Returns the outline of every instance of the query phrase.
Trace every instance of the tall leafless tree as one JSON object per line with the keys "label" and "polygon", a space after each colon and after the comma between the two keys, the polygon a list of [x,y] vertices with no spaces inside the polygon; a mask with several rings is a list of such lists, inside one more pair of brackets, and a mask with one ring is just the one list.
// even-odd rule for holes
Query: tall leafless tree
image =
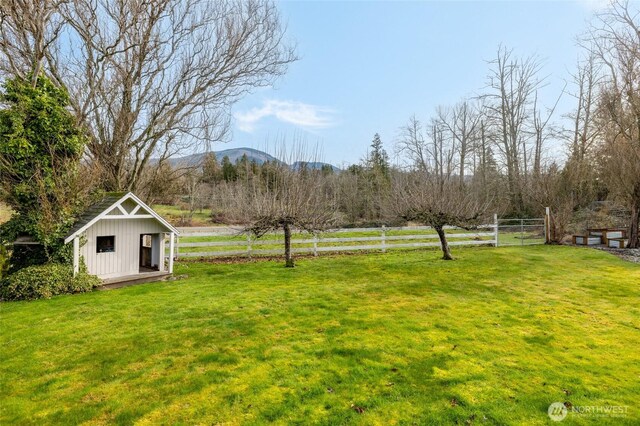
{"label": "tall leafless tree", "polygon": [[88,148],[90,157],[101,164],[105,174],[105,190],[134,190],[140,187],[144,171],[153,162],[163,160],[187,149],[192,150],[226,138],[229,130],[229,109],[240,97],[255,88],[268,85],[285,72],[288,64],[296,59],[293,47],[285,42],[285,30],[275,5],[270,0],[232,0],[228,1],[184,0],[46,0],[43,8],[30,1],[20,0],[4,0],[0,9],[3,40],[0,44],[1,64],[4,72],[19,74],[42,71],[70,92],[74,111],[90,137]]}
{"label": "tall leafless tree", "polygon": [[506,172],[511,208],[516,212],[523,212],[525,208],[524,185],[527,172],[527,144],[531,134],[531,123],[533,112],[533,107],[537,92],[544,82],[538,77],[541,67],[541,63],[536,57],[520,58],[515,57],[512,51],[500,46],[496,58],[489,62],[491,67],[488,78],[487,93],[484,95],[488,116],[496,134],[496,145],[503,161]]}
{"label": "tall leafless tree", "polygon": [[463,100],[444,113],[440,112],[439,117],[441,121],[447,130],[453,147],[458,157],[457,163],[459,184],[464,186],[465,180],[465,173],[469,165],[470,158],[478,133],[478,129],[481,117],[480,112],[469,100]]}
{"label": "tall leafless tree", "polygon": [[611,191],[626,202],[631,211],[629,230],[629,247],[640,248],[640,62],[640,10],[631,2],[624,0],[614,0],[608,9],[598,14],[591,28],[588,40],[590,49],[604,69],[603,84],[599,96],[599,115],[604,131],[600,158],[603,170],[602,175]]}

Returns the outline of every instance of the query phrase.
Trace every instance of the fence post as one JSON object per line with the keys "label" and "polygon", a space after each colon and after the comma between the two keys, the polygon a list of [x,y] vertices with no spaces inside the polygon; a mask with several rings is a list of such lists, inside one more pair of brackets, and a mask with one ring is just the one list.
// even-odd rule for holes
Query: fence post
{"label": "fence post", "polygon": [[316,256],[318,255],[317,248],[318,238],[317,233],[314,232],[313,237],[313,255]]}
{"label": "fence post", "polygon": [[521,246],[525,245],[524,244],[524,219],[520,219],[521,223]]}
{"label": "fence post", "polygon": [[381,237],[382,253],[386,253],[386,227],[384,224],[381,229]]}
{"label": "fence post", "polygon": [[498,247],[499,243],[498,241],[499,233],[499,229],[498,231],[499,226],[498,217],[497,213],[495,214],[494,215],[494,238],[495,242],[493,246]]}
{"label": "fence post", "polygon": [[251,238],[251,234],[247,233],[247,255],[250,259],[252,254]]}
{"label": "fence post", "polygon": [[550,244],[551,242],[551,224],[550,207],[546,207],[545,210],[544,227],[545,225],[545,244]]}

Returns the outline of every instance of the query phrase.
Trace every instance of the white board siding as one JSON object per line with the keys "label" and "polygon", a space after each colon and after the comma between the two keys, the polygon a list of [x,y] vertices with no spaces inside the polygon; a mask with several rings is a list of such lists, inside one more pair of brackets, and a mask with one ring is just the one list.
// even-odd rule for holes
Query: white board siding
{"label": "white board siding", "polygon": [[[80,248],[80,254],[83,258],[89,273],[96,275],[101,278],[109,278],[137,274],[139,269],[140,234],[154,234],[167,232],[166,228],[155,219],[125,219],[111,220],[101,219],[86,230],[86,243]],[[111,253],[96,253],[96,240],[98,236],[111,236],[115,236],[115,251]]]}

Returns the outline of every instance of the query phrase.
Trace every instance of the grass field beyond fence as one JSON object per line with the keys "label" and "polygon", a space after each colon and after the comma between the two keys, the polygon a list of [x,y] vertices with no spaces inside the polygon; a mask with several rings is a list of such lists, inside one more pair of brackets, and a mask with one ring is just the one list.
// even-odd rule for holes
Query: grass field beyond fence
{"label": "grass field beyond fence", "polygon": [[[304,232],[294,232],[291,239],[292,253],[311,253],[315,254],[332,252],[365,250],[372,251],[383,251],[401,249],[414,249],[418,247],[439,247],[440,243],[436,232],[432,228],[424,226],[412,226],[414,227],[356,228],[344,228],[311,235]],[[282,255],[284,244],[282,232],[271,232],[259,238],[242,232],[241,228],[213,227],[211,228],[180,228],[180,235],[176,253],[179,258],[198,257],[243,256]],[[495,245],[495,231],[491,227],[469,230],[449,227],[446,232],[449,244],[453,246],[462,245]]]}
{"label": "grass field beyond fence", "polygon": [[0,424],[267,424],[533,424],[551,424],[546,411],[551,402],[569,402],[575,406],[627,406],[625,418],[591,417],[570,413],[564,424],[640,424],[640,267],[597,250],[534,245],[526,248],[457,248],[455,262],[440,261],[437,250],[301,259],[296,269],[283,268],[280,262],[256,262],[241,264],[177,263],[176,274],[188,274],[188,279],[30,302],[0,304]]}

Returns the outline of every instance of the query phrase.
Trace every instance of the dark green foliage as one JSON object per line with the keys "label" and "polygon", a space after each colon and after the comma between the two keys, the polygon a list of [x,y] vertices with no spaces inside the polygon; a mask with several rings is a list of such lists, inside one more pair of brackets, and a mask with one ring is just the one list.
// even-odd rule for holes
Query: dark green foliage
{"label": "dark green foliage", "polygon": [[8,273],[13,273],[23,268],[47,263],[48,258],[43,246],[39,244],[33,245],[27,245],[15,244],[13,247],[9,261]]}
{"label": "dark green foliage", "polygon": [[222,169],[216,157],[215,153],[209,151],[205,156],[203,160],[202,169],[202,180],[204,183],[213,184],[220,182],[222,179]]}
{"label": "dark green foliage", "polygon": [[55,86],[47,78],[39,77],[34,88],[30,81],[17,78],[7,80],[4,85],[4,90],[0,95],[0,100],[9,107],[0,111],[0,174],[3,188],[6,192],[7,203],[18,213],[29,213],[39,201],[33,178],[38,173],[49,191],[54,183],[54,175],[59,172],[57,168],[67,159],[78,160],[83,152],[85,139],[75,124],[75,120],[66,108],[70,101],[65,90]]}
{"label": "dark green foliage", "polygon": [[374,136],[371,146],[371,151],[368,155],[366,162],[366,167],[376,175],[379,175],[384,177],[388,177],[390,168],[388,155],[383,147],[381,139],[377,132]]}
{"label": "dark green foliage", "polygon": [[[68,257],[59,251],[64,249],[61,239],[72,224],[75,216],[83,207],[82,190],[84,186],[78,179],[78,168],[85,144],[85,137],[77,126],[74,117],[67,109],[69,102],[68,93],[63,89],[55,86],[49,79],[40,76],[33,85],[30,79],[13,78],[5,81],[0,99],[4,107],[0,112],[0,192],[2,199],[16,212],[11,220],[0,227],[0,243],[10,243],[19,235],[29,235],[42,244],[48,261],[55,261]],[[17,264],[26,259],[18,259]]]}
{"label": "dark green foliage", "polygon": [[235,166],[231,162],[228,156],[224,156],[222,160],[222,176],[224,181],[229,182],[235,181],[237,178],[237,170]]}
{"label": "dark green foliage", "polygon": [[5,300],[32,300],[45,298],[49,298],[56,295],[68,293],[78,293],[90,291],[101,282],[97,277],[90,275],[83,271],[74,278],[72,267],[66,265],[50,263],[50,264],[31,266],[22,269],[4,278],[0,283],[0,299]]}
{"label": "dark green foliage", "polygon": [[324,164],[321,166],[321,170],[322,174],[326,176],[335,174],[334,173],[334,170],[331,164]]}
{"label": "dark green foliage", "polygon": [[9,255],[7,250],[5,246],[1,244],[0,245],[0,280],[7,274],[9,266]]}

